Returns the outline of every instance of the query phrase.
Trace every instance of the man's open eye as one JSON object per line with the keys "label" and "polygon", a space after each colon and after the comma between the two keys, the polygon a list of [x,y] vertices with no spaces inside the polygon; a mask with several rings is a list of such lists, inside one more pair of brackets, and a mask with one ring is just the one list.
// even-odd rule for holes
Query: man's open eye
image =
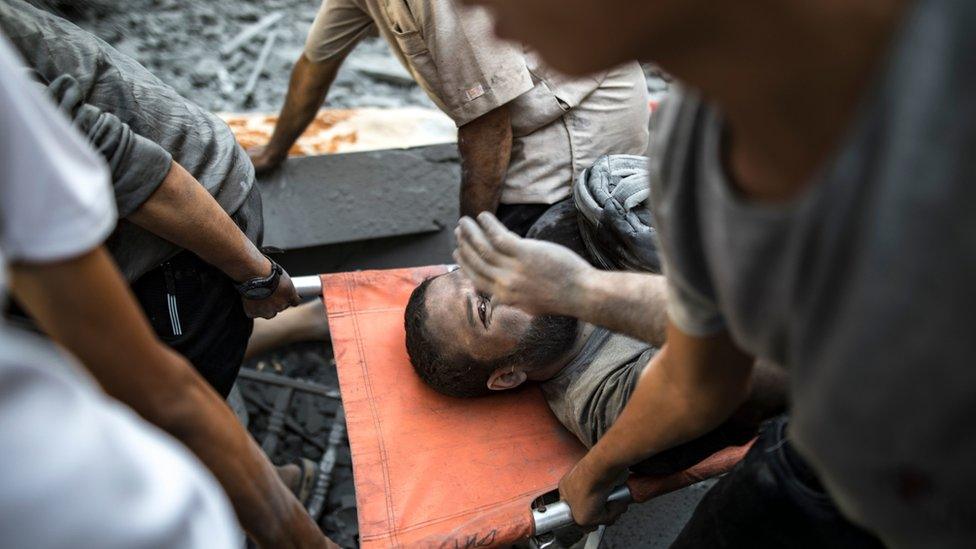
{"label": "man's open eye", "polygon": [[483,296],[479,296],[478,303],[478,311],[479,317],[482,323],[487,330],[487,299]]}

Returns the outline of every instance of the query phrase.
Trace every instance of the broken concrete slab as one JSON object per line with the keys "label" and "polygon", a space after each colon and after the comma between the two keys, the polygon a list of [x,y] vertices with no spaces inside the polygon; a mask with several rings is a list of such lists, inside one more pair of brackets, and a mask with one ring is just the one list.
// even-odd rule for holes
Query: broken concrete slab
{"label": "broken concrete slab", "polygon": [[279,171],[259,181],[264,207],[265,245],[290,250],[371,239],[435,232],[452,228],[457,221],[460,169],[456,145],[434,145],[409,149],[328,155],[290,159]]}

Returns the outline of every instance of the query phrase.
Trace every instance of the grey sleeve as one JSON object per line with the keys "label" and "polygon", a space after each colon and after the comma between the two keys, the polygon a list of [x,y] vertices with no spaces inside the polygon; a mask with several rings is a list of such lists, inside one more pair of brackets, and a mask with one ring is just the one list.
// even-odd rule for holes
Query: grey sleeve
{"label": "grey sleeve", "polygon": [[699,121],[702,102],[695,95],[675,85],[669,96],[652,118],[651,138],[648,151],[651,194],[649,202],[655,219],[659,249],[664,274],[667,281],[667,305],[669,321],[686,334],[698,337],[710,336],[723,331],[726,326],[709,279],[708,269],[704,265],[701,239],[697,225],[696,170],[689,170],[688,166],[698,160],[690,157],[695,149],[695,140],[700,137]]}
{"label": "grey sleeve", "polygon": [[160,186],[171,168],[172,155],[156,143],[137,134],[116,115],[103,111],[92,105],[84,102],[79,83],[71,75],[60,75],[47,86],[48,92],[58,106],[71,120],[74,126],[85,136],[92,147],[104,158],[110,169],[113,188],[119,217],[126,217],[140,207]]}

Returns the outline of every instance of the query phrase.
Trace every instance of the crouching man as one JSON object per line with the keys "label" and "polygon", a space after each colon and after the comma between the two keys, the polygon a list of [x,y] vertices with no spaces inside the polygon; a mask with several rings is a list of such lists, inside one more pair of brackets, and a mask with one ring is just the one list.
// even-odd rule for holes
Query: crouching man
{"label": "crouching man", "polygon": [[[412,294],[405,313],[407,351],[418,375],[437,392],[458,397],[475,397],[518,387],[529,381],[539,383],[549,405],[561,423],[588,447],[592,447],[617,419],[657,350],[664,342],[666,307],[663,278],[649,314],[659,320],[651,344],[565,316],[533,315],[514,307],[493,303],[491,296],[480,293],[460,270],[424,281]],[[619,269],[626,265],[654,273],[659,267],[652,238],[647,237],[652,228],[639,199],[647,187],[646,158],[617,156],[603,158],[577,181],[574,197],[552,207],[529,229],[528,238],[560,243],[593,263]],[[681,471],[727,445],[744,443],[755,435],[759,422],[785,410],[785,375],[778,369],[760,364],[755,371],[750,398],[729,421],[710,433],[639,464],[632,469],[644,474],[666,474]],[[606,223],[611,216],[621,223]]]}

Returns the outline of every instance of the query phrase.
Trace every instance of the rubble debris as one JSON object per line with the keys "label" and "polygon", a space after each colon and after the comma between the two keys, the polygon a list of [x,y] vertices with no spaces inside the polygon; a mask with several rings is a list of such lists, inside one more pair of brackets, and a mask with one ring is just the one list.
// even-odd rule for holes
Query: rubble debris
{"label": "rubble debris", "polygon": [[245,85],[242,93],[244,105],[249,104],[253,98],[253,94],[259,78],[264,71],[269,57],[277,37],[277,30],[271,30],[267,36],[261,51],[255,64],[252,72]]}
{"label": "rubble debris", "polygon": [[320,518],[325,504],[325,499],[331,483],[333,471],[337,460],[337,453],[339,445],[345,442],[346,438],[344,408],[340,405],[336,411],[330,432],[328,446],[319,465],[319,476],[313,489],[311,501],[308,506],[309,513],[317,522]]}
{"label": "rubble debris", "polygon": [[316,383],[260,371],[248,369],[242,369],[239,375],[239,378],[295,389],[309,393],[333,399],[340,399],[338,390],[329,388]]}
{"label": "rubble debris", "polygon": [[[321,343],[303,343],[286,347],[248,361],[243,369],[238,384],[250,417],[249,431],[258,442],[265,439],[276,400],[283,387],[276,383],[264,383],[252,379],[257,363],[267,364],[264,373],[274,382],[279,382],[282,378],[337,393],[338,379],[330,347]],[[271,458],[275,464],[293,463],[303,457],[320,464],[327,451],[340,402],[333,398],[325,398],[318,394],[295,389],[283,421],[284,428]],[[319,525],[327,535],[342,547],[359,547],[358,523],[349,445],[344,435],[336,446],[330,485],[325,492]],[[270,374],[275,362],[283,368],[282,374]]]}
{"label": "rubble debris", "polygon": [[274,25],[283,18],[284,14],[279,11],[267,15],[254,24],[244,29],[235,37],[224,45],[220,50],[220,54],[225,57],[229,55],[259,34]]}
{"label": "rubble debris", "polygon": [[268,455],[275,455],[279,441],[283,433],[286,414],[289,408],[294,391],[292,387],[284,387],[280,389],[268,421],[267,431],[262,441],[261,446],[262,450]]}
{"label": "rubble debris", "polygon": [[206,86],[219,77],[220,72],[222,68],[221,64],[212,58],[203,58],[196,64],[190,74],[190,81],[196,87],[202,87]]}

